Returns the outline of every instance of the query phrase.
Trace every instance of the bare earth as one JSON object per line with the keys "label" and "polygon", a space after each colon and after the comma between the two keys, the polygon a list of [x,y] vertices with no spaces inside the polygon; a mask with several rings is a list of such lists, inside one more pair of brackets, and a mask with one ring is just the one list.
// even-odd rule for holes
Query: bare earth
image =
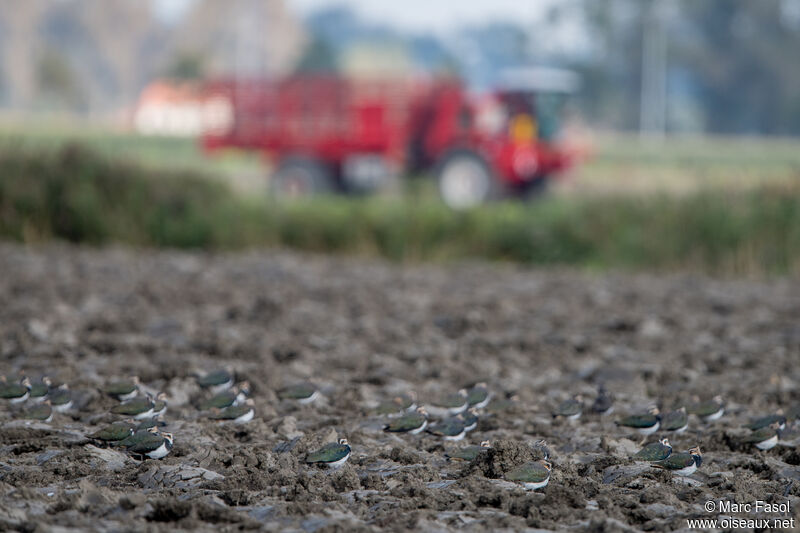
{"label": "bare earth", "polygon": [[[489,265],[403,267],[375,262],[270,252],[223,255],[0,245],[0,372],[15,378],[21,372],[69,383],[77,398],[74,408],[47,424],[19,420],[16,406],[0,404],[0,529],[177,530],[293,529],[303,531],[506,529],[647,530],[663,531],[685,528],[687,518],[715,518],[702,508],[707,499],[790,502],[793,515],[800,506],[800,431],[791,423],[777,447],[765,453],[740,444],[744,421],[800,402],[800,282],[719,281],[689,276],[590,275]],[[396,436],[382,432],[383,419],[369,412],[380,402],[412,388],[424,399],[477,382],[486,380],[499,399],[516,392],[519,401],[506,409],[488,411],[463,443],[446,444],[430,435]],[[163,460],[137,461],[118,449],[97,447],[84,436],[116,418],[107,411],[117,402],[97,392],[104,381],[138,374],[149,390],[168,393],[167,429],[175,435],[175,450]],[[704,425],[693,416],[687,433],[669,436],[678,451],[698,444],[704,452],[704,465],[688,479],[630,461],[641,438],[613,425],[615,417],[659,403],[664,409],[722,394],[728,407],[722,420]],[[194,406],[202,396],[192,375],[227,365],[252,383],[257,419],[237,427],[209,420]],[[553,452],[554,471],[548,488],[531,493],[502,480],[503,473],[534,456],[529,443],[545,437]],[[572,394],[583,393],[591,400],[600,381],[616,395],[616,414],[604,417],[588,414],[574,424],[551,419],[550,409]],[[341,469],[331,472],[303,464],[307,451],[344,435],[349,439],[354,455]],[[278,401],[274,390],[307,378],[315,379],[323,396],[308,408]],[[471,464],[446,462],[445,450],[490,439],[495,448]]]}

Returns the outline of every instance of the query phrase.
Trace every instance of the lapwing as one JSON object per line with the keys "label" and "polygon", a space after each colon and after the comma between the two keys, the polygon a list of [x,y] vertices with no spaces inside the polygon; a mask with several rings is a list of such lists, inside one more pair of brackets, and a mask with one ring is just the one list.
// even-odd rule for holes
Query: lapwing
{"label": "lapwing", "polygon": [[473,445],[451,450],[445,453],[446,458],[452,461],[465,461],[469,462],[474,460],[479,454],[491,447],[490,441],[486,440],[481,442],[478,446]]}
{"label": "lapwing", "polygon": [[686,452],[678,453],[674,453],[665,459],[660,461],[654,462],[651,466],[668,470],[680,476],[688,476],[694,473],[700,466],[702,462],[702,455],[699,447],[693,447]]}
{"label": "lapwing", "polygon": [[535,450],[536,450],[542,455],[542,459],[549,460],[551,456],[550,450],[545,439],[540,439],[536,441],[530,446]]}
{"label": "lapwing", "polygon": [[717,420],[723,416],[725,408],[722,398],[720,395],[714,397],[711,401],[701,402],[697,401],[690,407],[689,412],[696,415],[704,422],[709,422]]}
{"label": "lapwing", "polygon": [[88,435],[89,438],[107,443],[120,442],[134,434],[134,428],[130,422],[115,422],[102,428]]}
{"label": "lapwing", "polygon": [[254,401],[251,399],[247,399],[245,403],[241,405],[232,405],[220,411],[212,413],[211,418],[215,420],[226,421],[230,421],[237,424],[244,424],[250,422],[254,417]]}
{"label": "lapwing", "polygon": [[129,416],[139,420],[153,417],[155,405],[150,395],[139,396],[115,406],[111,409],[111,413],[125,416]]}
{"label": "lapwing", "polygon": [[130,380],[121,380],[108,383],[101,389],[104,393],[120,401],[127,401],[137,396],[140,383],[138,376],[132,376]]}
{"label": "lapwing", "polygon": [[607,415],[612,413],[614,408],[613,404],[614,400],[613,395],[605,389],[603,385],[598,386],[598,393],[591,408],[592,412],[601,415]]}
{"label": "lapwing", "polygon": [[377,406],[374,411],[374,414],[381,416],[399,416],[407,411],[402,406],[402,399],[398,396],[389,401],[385,401]]}
{"label": "lapwing", "polygon": [[685,406],[678,409],[671,411],[662,416],[660,429],[663,431],[671,431],[677,433],[683,433],[688,427],[688,415]]}
{"label": "lapwing", "polygon": [[330,443],[315,451],[308,454],[305,460],[306,464],[316,464],[323,465],[331,469],[336,469],[343,465],[349,458],[351,454],[351,448],[346,438],[341,438],[335,443]]}
{"label": "lapwing", "polygon": [[468,407],[467,393],[466,389],[461,389],[456,393],[443,396],[426,405],[426,408],[431,415],[437,417],[445,417],[451,415],[456,415],[465,411]]}
{"label": "lapwing", "polygon": [[477,428],[479,418],[479,414],[477,408],[470,407],[467,411],[460,415],[463,419],[465,427],[465,432],[470,432]]}
{"label": "lapwing", "polygon": [[31,386],[29,378],[25,377],[18,383],[8,383],[3,375],[0,385],[0,398],[8,400],[13,404],[24,402],[29,398]]}
{"label": "lapwing", "polygon": [[511,393],[507,393],[504,398],[495,398],[490,402],[486,408],[487,411],[493,413],[497,413],[509,410],[519,405],[519,398],[517,394]]}
{"label": "lapwing", "polygon": [[155,417],[165,414],[167,407],[167,398],[166,393],[162,392],[157,395],[157,396],[153,401],[153,411],[152,416]]}
{"label": "lapwing", "polygon": [[401,433],[418,434],[427,428],[428,422],[428,418],[427,411],[422,407],[418,407],[415,412],[407,413],[400,417],[393,420],[384,426],[384,431],[388,432]]}
{"label": "lapwing", "polygon": [[131,454],[152,459],[160,459],[169,454],[173,447],[173,435],[170,433],[159,433],[150,432],[141,439],[127,448]]}
{"label": "lapwing", "polygon": [[786,426],[787,419],[780,410],[775,414],[769,415],[751,420],[751,422],[742,426],[746,428],[755,431],[768,427],[777,422],[779,430],[783,431]]}
{"label": "lapwing", "polygon": [[399,405],[404,411],[408,412],[412,412],[416,410],[418,406],[417,401],[417,396],[416,391],[410,390],[395,397],[393,401]]}
{"label": "lapwing", "polygon": [[156,427],[151,427],[147,429],[136,429],[132,434],[120,441],[111,441],[110,444],[128,447],[133,446],[144,439],[148,439],[150,435],[158,435],[160,430]]}
{"label": "lapwing", "polygon": [[485,408],[491,402],[492,395],[488,388],[487,383],[481,382],[476,384],[467,391],[467,401],[470,408],[481,409]]}
{"label": "lapwing", "polygon": [[777,445],[779,438],[779,433],[781,430],[779,422],[772,422],[769,426],[759,428],[743,439],[743,442],[752,444],[760,450],[765,451],[771,449]]}
{"label": "lapwing", "polygon": [[282,389],[277,392],[278,398],[282,400],[287,400],[296,401],[298,404],[305,405],[312,403],[319,397],[319,392],[314,384],[310,382],[303,382]]}
{"label": "lapwing", "polygon": [[521,484],[528,490],[534,490],[544,488],[549,482],[552,465],[548,460],[541,460],[534,462],[528,462],[506,474],[505,478],[509,481]]}
{"label": "lapwing", "polygon": [[48,393],[48,398],[50,401],[53,409],[57,412],[67,412],[73,405],[72,391],[69,388],[68,384],[65,383],[52,390]]}
{"label": "lapwing", "polygon": [[23,414],[24,418],[31,420],[35,420],[47,423],[51,422],[53,417],[53,409],[48,399],[43,402],[36,404],[25,410]]}
{"label": "lapwing", "polygon": [[45,376],[38,381],[31,384],[29,399],[35,402],[43,402],[47,398],[52,382],[49,377]]}
{"label": "lapwing", "polygon": [[634,429],[642,435],[649,435],[657,431],[660,426],[660,416],[658,408],[653,405],[646,414],[631,415],[616,421],[616,425]]}
{"label": "lapwing", "polygon": [[577,420],[581,417],[583,409],[583,400],[581,395],[577,395],[574,397],[566,400],[559,404],[552,413],[553,418],[561,418],[572,421]]}
{"label": "lapwing", "polygon": [[651,443],[645,446],[632,457],[636,460],[652,462],[661,461],[669,457],[672,452],[672,447],[667,438],[662,438],[660,441]]}
{"label": "lapwing", "polygon": [[429,425],[426,430],[430,434],[437,436],[449,441],[459,441],[463,439],[466,434],[466,428],[463,416],[459,414],[445,419]]}
{"label": "lapwing", "polygon": [[212,394],[216,394],[233,386],[234,382],[234,377],[232,373],[224,369],[213,371],[203,376],[198,376],[196,379],[199,386],[205,389],[209,389]]}
{"label": "lapwing", "polygon": [[238,386],[234,386],[233,388],[219,393],[203,401],[200,405],[200,410],[209,410],[214,408],[221,409],[234,405],[238,405],[246,401],[247,395],[242,388],[241,391]]}

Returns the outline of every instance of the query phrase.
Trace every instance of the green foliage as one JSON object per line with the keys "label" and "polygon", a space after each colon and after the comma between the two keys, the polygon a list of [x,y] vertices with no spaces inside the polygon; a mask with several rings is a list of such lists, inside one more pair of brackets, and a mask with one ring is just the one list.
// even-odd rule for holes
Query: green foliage
{"label": "green foliage", "polygon": [[539,265],[568,265],[593,269],[618,268],[667,270],[684,268],[722,274],[800,274],[800,194],[796,185],[773,185],[753,190],[726,192],[710,189],[685,195],[609,196],[551,196],[533,203],[501,203],[462,212],[451,211],[430,196],[414,198],[322,198],[279,204],[264,198],[241,198],[219,182],[192,171],[162,170],[157,171],[102,156],[75,144],[58,150],[0,149],[0,168],[5,169],[0,185],[0,236],[24,242],[35,242],[54,238],[81,243],[98,244],[118,242],[136,245],[218,249],[233,249],[255,246],[280,246],[322,253],[351,253],[383,257],[397,261],[442,260],[481,258]]}

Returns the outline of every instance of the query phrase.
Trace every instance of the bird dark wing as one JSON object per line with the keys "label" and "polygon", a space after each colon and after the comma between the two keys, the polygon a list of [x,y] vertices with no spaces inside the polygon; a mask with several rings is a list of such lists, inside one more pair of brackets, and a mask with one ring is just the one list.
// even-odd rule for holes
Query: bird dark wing
{"label": "bird dark wing", "polygon": [[549,477],[550,473],[545,467],[538,463],[527,463],[505,475],[507,480],[526,483],[539,483],[545,480]]}
{"label": "bird dark wing", "polygon": [[623,418],[616,422],[618,425],[636,428],[645,428],[653,426],[658,420],[655,415],[648,414],[644,415],[634,415]]}
{"label": "bird dark wing", "polygon": [[411,413],[392,421],[384,427],[385,431],[396,432],[404,432],[416,429],[423,425],[425,421],[424,415],[417,413]]}
{"label": "bird dark wing", "polygon": [[153,402],[144,396],[143,398],[136,398],[129,401],[113,407],[110,411],[115,414],[128,415],[135,415],[147,411],[153,407]]}
{"label": "bird dark wing", "polygon": [[350,446],[336,443],[330,443],[315,451],[309,454],[306,458],[306,463],[328,463],[340,460],[346,457],[350,451]]}
{"label": "bird dark wing", "polygon": [[473,405],[478,404],[486,400],[488,396],[488,390],[483,387],[474,387],[469,390],[467,398],[469,405]]}
{"label": "bird dark wing", "polygon": [[679,470],[694,465],[694,458],[691,454],[685,453],[677,453],[679,454],[674,454],[664,460],[656,462],[653,466],[670,470]]}
{"label": "bird dark wing", "polygon": [[279,399],[303,399],[312,396],[316,389],[314,386],[308,383],[300,384],[286,388],[278,392]]}
{"label": "bird dark wing", "polygon": [[442,436],[454,436],[458,435],[464,431],[465,427],[464,420],[457,418],[449,418],[428,427],[428,432],[435,435]]}
{"label": "bird dark wing", "polygon": [[682,428],[688,422],[688,418],[687,414],[681,411],[673,411],[665,415],[662,419],[662,429],[667,430],[672,430]]}
{"label": "bird dark wing", "polygon": [[223,370],[212,372],[204,376],[197,379],[197,383],[202,387],[209,387],[224,384],[232,380],[232,376],[227,371]]}
{"label": "bird dark wing", "polygon": [[776,435],[776,431],[769,427],[763,427],[755,431],[750,434],[743,439],[743,442],[752,443],[756,443],[764,441],[769,439]]}
{"label": "bird dark wing", "polygon": [[665,459],[671,454],[671,448],[662,444],[659,442],[655,442],[647,445],[634,455],[635,459],[650,461],[660,461]]}
{"label": "bird dark wing", "polygon": [[145,436],[127,448],[130,452],[140,454],[145,454],[153,451],[159,448],[164,442],[164,437],[160,435],[149,433],[149,436]]}

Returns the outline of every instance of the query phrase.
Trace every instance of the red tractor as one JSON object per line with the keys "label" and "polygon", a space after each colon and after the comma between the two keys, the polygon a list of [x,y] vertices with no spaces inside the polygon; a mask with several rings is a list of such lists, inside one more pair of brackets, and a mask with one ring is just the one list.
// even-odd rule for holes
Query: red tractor
{"label": "red tractor", "polygon": [[207,83],[204,100],[206,130],[201,141],[207,152],[231,147],[262,152],[273,161],[272,189],[278,196],[295,196],[334,192],[361,193],[376,190],[396,175],[434,170],[443,200],[452,207],[463,208],[510,195],[524,195],[540,189],[550,178],[571,165],[575,155],[555,142],[563,97],[576,86],[575,76],[568,72],[536,69],[508,73],[500,89],[482,97],[471,97],[459,81],[452,79],[433,81],[390,80],[371,81],[319,76],[294,77],[275,82],[260,80],[218,80]]}

